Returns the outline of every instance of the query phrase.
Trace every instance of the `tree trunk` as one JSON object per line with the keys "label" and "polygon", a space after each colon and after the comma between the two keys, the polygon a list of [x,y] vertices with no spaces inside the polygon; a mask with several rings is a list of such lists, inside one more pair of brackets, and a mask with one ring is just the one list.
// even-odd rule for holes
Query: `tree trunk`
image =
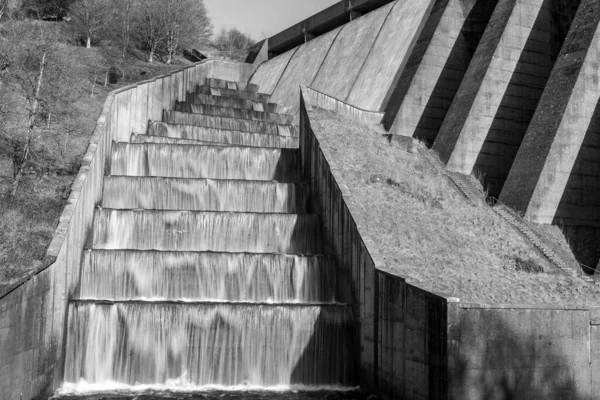
{"label": "tree trunk", "polygon": [[19,161],[20,165],[17,166],[11,190],[11,197],[14,199],[20,184],[23,177],[24,167],[29,157],[35,122],[38,112],[39,101],[44,75],[46,64],[47,51],[44,51],[40,64],[39,69],[34,96],[32,101],[32,105],[29,116],[27,136],[27,140],[23,148],[22,157]]}
{"label": "tree trunk", "polygon": [[87,38],[86,44],[86,48],[89,49],[91,48],[91,36],[88,35]]}
{"label": "tree trunk", "polygon": [[168,57],[166,63],[167,64],[171,64],[172,60],[172,52],[170,51],[168,51]]}
{"label": "tree trunk", "polygon": [[150,51],[149,55],[148,60],[149,63],[153,63],[154,55],[154,49],[153,47]]}

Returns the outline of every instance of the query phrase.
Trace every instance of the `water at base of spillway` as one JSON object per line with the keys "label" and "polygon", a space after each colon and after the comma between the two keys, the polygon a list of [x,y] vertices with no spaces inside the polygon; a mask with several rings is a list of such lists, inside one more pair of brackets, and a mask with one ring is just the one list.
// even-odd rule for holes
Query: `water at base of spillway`
{"label": "water at base of spillway", "polygon": [[225,400],[251,400],[272,399],[293,400],[316,399],[331,400],[365,400],[368,396],[357,388],[332,385],[315,386],[297,385],[281,385],[266,387],[249,385],[227,386],[212,385],[200,386],[195,386],[183,377],[160,385],[137,385],[131,386],[110,382],[102,384],[91,384],[83,380],[77,383],[65,383],[52,399],[57,400],[134,400],[210,400],[214,399]]}

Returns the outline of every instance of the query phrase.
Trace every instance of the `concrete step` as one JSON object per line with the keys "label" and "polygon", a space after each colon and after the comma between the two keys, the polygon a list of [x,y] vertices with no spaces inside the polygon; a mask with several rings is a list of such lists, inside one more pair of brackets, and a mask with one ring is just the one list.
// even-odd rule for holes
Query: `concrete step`
{"label": "concrete step", "polygon": [[267,122],[285,125],[293,124],[295,117],[292,115],[245,110],[237,108],[223,107],[219,106],[194,104],[186,102],[176,102],[173,109],[175,111],[198,114],[242,119]]}
{"label": "concrete step", "polygon": [[299,150],[232,146],[194,145],[120,143],[113,143],[109,175],[114,176],[145,176],[206,179],[239,179],[269,181],[274,180],[282,182],[301,182],[300,162]]}
{"label": "concrete step", "polygon": [[204,85],[214,88],[234,90],[251,92],[252,93],[258,93],[259,89],[259,85],[244,82],[240,82],[230,81],[213,78],[206,78]]}
{"label": "concrete step", "polygon": [[134,300],[143,299],[201,301],[282,302],[335,302],[336,284],[336,266],[334,257],[321,255],[305,256],[299,255],[208,252],[139,251],[125,250],[87,250],[84,255],[78,299],[97,299]]}
{"label": "concrete step", "polygon": [[259,102],[270,102],[271,95],[260,93],[254,93],[246,91],[216,88],[204,85],[199,85],[196,89],[196,94],[210,95],[217,96],[234,98]]}
{"label": "concrete step", "polygon": [[140,143],[154,142],[163,143],[177,143],[182,140],[181,144],[198,144],[198,142],[213,143],[216,145],[236,145],[254,147],[287,148],[294,149],[299,148],[299,138],[295,137],[263,134],[220,129],[178,124],[170,124],[162,122],[150,122],[148,126],[148,135],[134,135],[132,141]]}
{"label": "concrete step", "polygon": [[169,111],[165,110],[163,113],[163,122],[175,124],[191,125],[212,128],[273,135],[299,137],[298,127],[292,125],[280,124],[275,123],[234,118],[195,114],[177,111]]}
{"label": "concrete step", "polygon": [[282,183],[271,181],[226,180],[151,177],[107,176],[104,182],[101,206],[105,208],[120,209],[188,210],[193,211],[254,212],[281,213],[306,213],[308,209],[308,203],[309,185],[305,183]]}
{"label": "concrete step", "polygon": [[94,215],[92,249],[120,250],[200,251],[293,254],[313,255],[322,253],[322,242],[318,215],[304,214],[248,213],[189,211],[139,210],[118,210],[103,208],[98,208]]}
{"label": "concrete step", "polygon": [[137,135],[133,134],[131,139],[131,143],[144,143],[167,144],[175,144],[182,145],[186,144],[195,145],[201,145],[203,144],[219,146],[227,146],[228,144],[224,143],[205,141],[194,140],[186,139],[181,139],[162,136],[145,135]]}
{"label": "concrete step", "polygon": [[226,97],[207,95],[192,93],[187,92],[186,101],[191,104],[210,105],[257,111],[263,112],[278,113],[279,105],[275,103],[261,102],[230,97]]}

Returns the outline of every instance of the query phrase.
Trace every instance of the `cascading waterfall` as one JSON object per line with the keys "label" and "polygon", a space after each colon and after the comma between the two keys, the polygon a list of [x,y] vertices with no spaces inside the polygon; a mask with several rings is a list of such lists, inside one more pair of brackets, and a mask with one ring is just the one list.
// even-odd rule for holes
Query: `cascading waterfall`
{"label": "cascading waterfall", "polygon": [[319,218],[315,215],[250,213],[227,213],[176,211],[98,209],[94,218],[93,235],[93,247],[99,249],[124,249],[191,251],[213,251],[269,253],[319,254],[322,246],[319,231]]}
{"label": "cascading waterfall", "polygon": [[296,150],[246,147],[201,146],[162,144],[143,144],[113,143],[111,168],[109,175],[146,176],[190,178],[237,179],[268,181],[275,180],[282,182],[295,182],[299,179],[298,154]]}
{"label": "cascading waterfall", "polygon": [[71,306],[67,363],[67,380],[72,381],[82,378],[89,382],[120,382],[130,384],[162,383],[184,376],[196,385],[237,385],[270,386],[278,384],[324,384],[335,382],[348,385],[352,383],[353,375],[346,358],[351,346],[352,314],[347,306],[321,306],[235,305],[229,304],[207,305],[138,304],[134,303],[100,304],[88,304],[79,301]]}
{"label": "cascading waterfall", "polygon": [[[167,111],[162,122],[149,122],[147,135],[133,135],[133,143],[113,143],[111,162],[91,229],[90,248],[84,252],[77,290],[72,295],[66,341],[64,393],[121,390],[137,393],[146,390],[222,391],[345,390],[353,388],[357,379],[354,362],[354,320],[351,306],[337,302],[336,260],[324,252],[319,216],[310,213],[309,184],[302,180],[297,130],[293,126],[266,121],[290,122],[290,116],[260,114],[265,110],[276,111],[277,106],[267,102],[270,96],[241,91],[239,97],[188,95],[193,105],[179,105],[189,111],[206,111],[219,116]],[[212,79],[197,91],[231,95],[238,84]]]}
{"label": "cascading waterfall", "polygon": [[218,211],[237,211],[275,213],[305,213],[308,194],[308,185],[273,182],[262,182],[230,180],[165,178],[117,176],[119,177],[106,177],[104,185],[102,207],[117,209],[191,210]]}
{"label": "cascading waterfall", "polygon": [[81,278],[80,299],[140,300],[145,299],[159,300],[180,299],[188,301],[222,301],[291,303],[333,303],[336,282],[334,260],[327,256],[314,256],[310,257],[276,254],[170,252],[114,251],[93,250],[86,252]]}

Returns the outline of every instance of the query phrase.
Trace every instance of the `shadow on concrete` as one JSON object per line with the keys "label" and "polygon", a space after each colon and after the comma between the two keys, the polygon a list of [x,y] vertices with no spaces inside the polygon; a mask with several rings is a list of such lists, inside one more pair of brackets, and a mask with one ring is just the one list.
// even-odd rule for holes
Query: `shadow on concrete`
{"label": "shadow on concrete", "polygon": [[584,265],[583,270],[589,274],[593,274],[600,260],[600,101],[596,106],[591,122],[587,130],[556,212],[553,224],[558,225],[565,235],[573,253],[579,262]]}
{"label": "shadow on concrete", "polygon": [[[542,400],[559,399],[581,400],[590,398],[590,376],[590,369],[587,363],[588,353],[564,355],[564,348],[557,349],[562,342],[560,338],[552,336],[549,332],[537,332],[533,323],[527,328],[517,327],[522,321],[513,321],[512,327],[497,317],[492,321],[482,318],[478,321],[471,321],[483,336],[462,338],[460,351],[455,347],[449,351],[454,352],[449,359],[451,369],[450,399],[498,399],[507,400],[538,399]],[[577,382],[577,376],[585,378]],[[573,359],[580,362],[578,367]],[[489,334],[490,327],[494,332]],[[568,348],[572,353],[575,349]],[[582,346],[587,346],[584,340]]]}
{"label": "shadow on concrete", "polygon": [[475,164],[475,168],[483,173],[484,184],[491,198],[498,198],[534,114],[558,56],[578,7],[579,0],[570,1],[568,5],[555,0],[545,0],[513,74]]}
{"label": "shadow on concrete", "polygon": [[497,0],[479,0],[468,15],[461,30],[460,34],[454,45],[442,72],[425,108],[413,136],[424,141],[428,147],[432,146],[443,123],[447,113],[461,84],[497,3]]}

